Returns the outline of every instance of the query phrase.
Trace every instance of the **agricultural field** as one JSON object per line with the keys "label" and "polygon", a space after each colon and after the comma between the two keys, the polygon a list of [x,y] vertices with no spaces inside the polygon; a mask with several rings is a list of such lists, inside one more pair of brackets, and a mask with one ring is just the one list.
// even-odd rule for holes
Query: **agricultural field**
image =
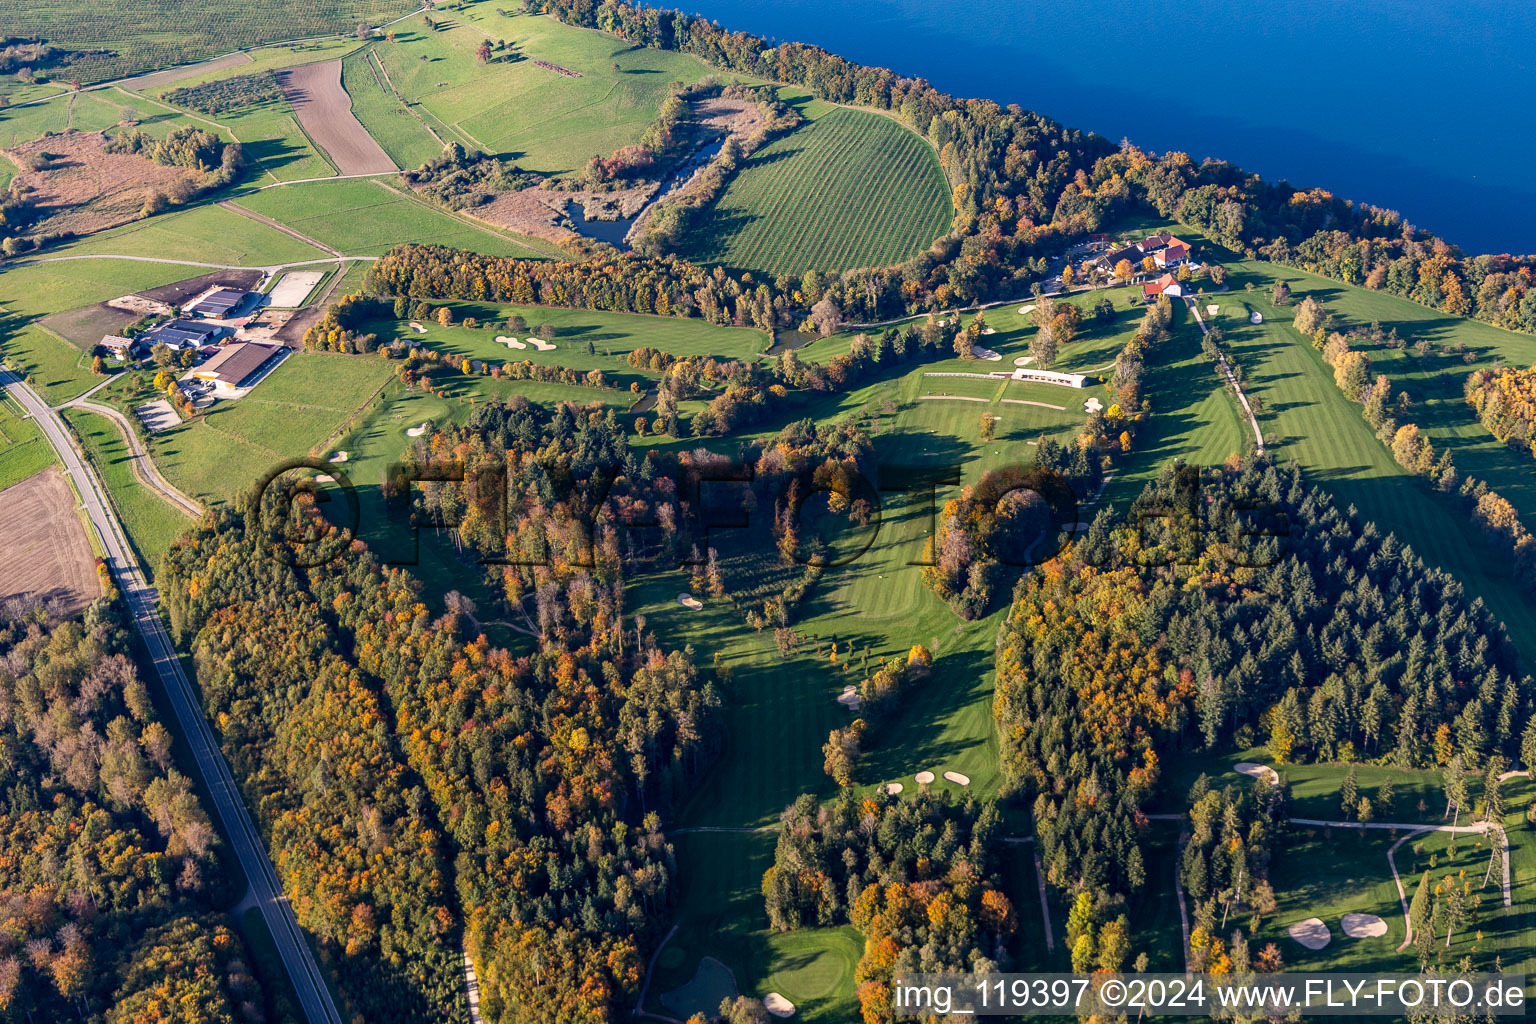
{"label": "agricultural field", "polygon": [[373,46],[346,56],[342,63],[342,83],[350,99],[352,116],[362,123],[395,164],[402,168],[418,167],[441,154],[444,144],[425,123],[392,89]]}
{"label": "agricultural field", "polygon": [[50,468],[0,490],[0,602],[25,595],[49,604],[56,603],[64,614],[76,614],[101,593],[92,543],[84,524],[74,511],[77,500],[73,488],[62,473]]}
{"label": "agricultural field", "polygon": [[152,488],[142,483],[134,473],[130,451],[115,423],[103,416],[80,409],[69,409],[64,415],[93,463],[141,563],[153,574],[166,550],[189,527],[191,520],[182,510],[168,502]]}
{"label": "agricultural field", "polygon": [[389,157],[351,114],[351,102],[342,85],[340,59],[288,68],[275,74],[283,95],[293,109],[304,132],[342,176],[350,176],[390,172],[396,169]]}
{"label": "agricultural field", "polygon": [[[270,226],[256,222],[223,205],[205,204],[153,218],[47,251],[47,256],[114,255],[173,259],[212,264],[256,267],[324,259],[328,254]],[[180,278],[199,271],[184,266],[172,269]]]}
{"label": "agricultural field", "polygon": [[947,230],[952,212],[943,173],[929,144],[894,120],[866,110],[827,109],[791,134],[771,142],[746,162],[693,232],[683,254],[695,260],[768,274],[801,273],[808,269],[842,269],[898,263],[922,251]]}
{"label": "agricultural field", "polygon": [[497,255],[536,257],[544,252],[526,246],[510,235],[434,208],[376,180],[354,179],[331,182],[310,182],[263,189],[257,192],[242,194],[235,200],[240,206],[284,224],[313,239],[349,255],[381,255],[395,245],[406,243],[435,243]]}
{"label": "agricultural field", "polygon": [[10,397],[0,391],[0,490],[11,487],[55,463],[56,457],[52,448],[35,423],[24,415],[19,405]]}
{"label": "agricultural field", "polygon": [[76,78],[88,84],[167,67],[260,44],[322,35],[351,33],[359,23],[378,24],[416,9],[406,0],[348,0],[320,5],[282,5],[266,0],[255,0],[233,9],[219,6],[191,7],[173,0],[145,0],[133,3],[113,2],[91,5],[31,4],[8,9],[6,31],[12,35],[39,36],[64,49],[86,51],[52,74],[62,80]]}
{"label": "agricultural field", "polygon": [[[497,14],[493,3],[486,0],[430,15],[440,28],[433,31],[420,16],[394,26],[395,39],[375,46],[390,88],[442,138],[508,158],[527,170],[564,173],[579,170],[592,157],[638,141],[646,125],[654,119],[673,81],[696,82],[712,72],[703,62],[683,54],[640,48],[603,33],[566,26],[547,16]],[[405,118],[387,105],[371,102],[353,109],[376,138],[401,140]],[[476,59],[475,50],[487,39],[509,44],[485,64]],[[581,77],[567,76],[535,65],[538,60],[577,72]]]}

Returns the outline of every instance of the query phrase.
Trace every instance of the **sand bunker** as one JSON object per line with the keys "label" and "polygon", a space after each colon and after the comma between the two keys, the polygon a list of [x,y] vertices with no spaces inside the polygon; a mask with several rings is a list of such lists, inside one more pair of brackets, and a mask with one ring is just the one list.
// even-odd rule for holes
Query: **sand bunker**
{"label": "sand bunker", "polygon": [[335,481],[335,477],[329,474],[320,474],[315,477],[317,482],[324,483],[332,483]]}
{"label": "sand bunker", "polygon": [[914,777],[915,781],[920,784],[931,784],[935,779],[934,773],[930,771],[919,771]]}
{"label": "sand bunker", "polygon": [[1019,309],[1019,315],[1027,315],[1035,310],[1036,306],[1034,305],[1025,305]]}
{"label": "sand bunker", "polygon": [[406,435],[412,437],[419,437],[426,433],[430,425],[427,421],[418,426],[405,429]]}
{"label": "sand bunker", "polygon": [[1272,768],[1267,766],[1249,762],[1241,762],[1233,765],[1233,770],[1241,774],[1254,778],[1265,778],[1272,786],[1278,786],[1280,782],[1278,773]]}
{"label": "sand bunker", "polygon": [[697,611],[703,608],[702,602],[695,598],[689,592],[683,592],[678,595],[677,600],[679,604],[691,610]]}
{"label": "sand bunker", "polygon": [[1263,321],[1262,313],[1255,311],[1250,314],[1250,322],[1254,324],[1261,324]]}
{"label": "sand bunker", "polygon": [[890,795],[898,795],[903,791],[904,787],[902,783],[898,782],[893,782],[884,785],[884,792]]}
{"label": "sand bunker", "polygon": [[556,347],[554,344],[535,337],[529,337],[526,342],[539,351],[544,352],[554,351]]}
{"label": "sand bunker", "polygon": [[1091,397],[1083,403],[1086,411],[1091,412],[1098,412],[1103,410],[1103,405],[1097,397]]}
{"label": "sand bunker", "polygon": [[1034,360],[1034,356],[1022,356],[1014,359],[1013,364],[1017,367],[1024,367],[1030,365]]}
{"label": "sand bunker", "polygon": [[1326,924],[1320,919],[1313,917],[1290,925],[1287,930],[1288,936],[1309,950],[1320,950],[1328,945],[1331,940],[1331,934]]}
{"label": "sand bunker", "polygon": [[349,457],[349,453],[344,450],[334,453],[328,460],[330,463],[342,463],[348,461]]}
{"label": "sand bunker", "polygon": [[796,1010],[795,1005],[779,993],[771,992],[764,997],[764,1008],[775,1017],[784,1018],[792,1017]]}
{"label": "sand bunker", "polygon": [[982,335],[992,335],[996,333],[996,329],[989,327],[985,327],[981,332]]}
{"label": "sand bunker", "polygon": [[861,704],[861,699],[856,690],[855,685],[849,684],[844,689],[841,695],[836,698],[837,702],[854,711],[858,710]]}
{"label": "sand bunker", "polygon": [[970,782],[969,776],[953,771],[944,771],[943,778],[952,783],[963,786],[968,786]]}
{"label": "sand bunker", "polygon": [[525,349],[526,345],[521,341],[516,338],[505,336],[497,336],[496,341],[510,348]]}
{"label": "sand bunker", "polygon": [[424,334],[427,330],[423,325],[415,321],[410,321],[409,326],[417,333]]}
{"label": "sand bunker", "polygon": [[1374,938],[1386,935],[1388,930],[1386,922],[1378,916],[1370,914],[1349,913],[1342,916],[1342,929],[1346,935],[1352,938]]}
{"label": "sand bunker", "polygon": [[999,353],[984,347],[977,345],[973,345],[971,349],[972,354],[976,359],[987,361],[1001,361],[1002,357]]}
{"label": "sand bunker", "polygon": [[1218,315],[1220,308],[1218,304],[1210,304],[1206,306],[1207,316],[1214,316]]}

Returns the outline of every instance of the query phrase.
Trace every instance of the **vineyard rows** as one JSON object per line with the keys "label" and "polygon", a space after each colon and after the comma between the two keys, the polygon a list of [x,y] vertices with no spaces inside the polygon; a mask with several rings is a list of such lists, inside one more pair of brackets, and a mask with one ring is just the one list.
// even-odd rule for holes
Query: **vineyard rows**
{"label": "vineyard rows", "polygon": [[766,147],[744,167],[699,228],[690,258],[773,274],[893,264],[920,252],[947,230],[951,214],[946,184],[936,158],[924,141],[892,120],[875,114],[839,108]]}

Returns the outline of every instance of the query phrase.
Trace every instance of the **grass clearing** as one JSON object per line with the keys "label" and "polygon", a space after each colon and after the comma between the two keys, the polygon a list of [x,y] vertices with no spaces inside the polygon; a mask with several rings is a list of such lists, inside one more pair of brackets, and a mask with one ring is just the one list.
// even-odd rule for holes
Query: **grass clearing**
{"label": "grass clearing", "polygon": [[947,230],[952,212],[943,172],[929,144],[893,119],[872,112],[840,108],[829,110],[787,136],[774,140],[746,162],[699,224],[682,254],[694,260],[769,274],[802,273],[808,269],[834,270],[898,263],[923,250]]}
{"label": "grass clearing", "polygon": [[208,414],[150,438],[156,461],[169,480],[188,494],[208,503],[226,501],[283,460],[303,457],[338,431],[388,381],[393,368],[382,359],[299,352],[288,357],[251,393],[235,401],[221,401]]}

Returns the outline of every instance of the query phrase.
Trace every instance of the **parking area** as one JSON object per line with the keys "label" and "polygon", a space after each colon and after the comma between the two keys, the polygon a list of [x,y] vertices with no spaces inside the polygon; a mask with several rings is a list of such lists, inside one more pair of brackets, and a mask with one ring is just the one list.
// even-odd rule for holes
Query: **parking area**
{"label": "parking area", "polygon": [[179,416],[169,402],[163,399],[156,400],[137,406],[135,412],[149,432],[156,433],[167,430],[179,425],[181,421]]}

